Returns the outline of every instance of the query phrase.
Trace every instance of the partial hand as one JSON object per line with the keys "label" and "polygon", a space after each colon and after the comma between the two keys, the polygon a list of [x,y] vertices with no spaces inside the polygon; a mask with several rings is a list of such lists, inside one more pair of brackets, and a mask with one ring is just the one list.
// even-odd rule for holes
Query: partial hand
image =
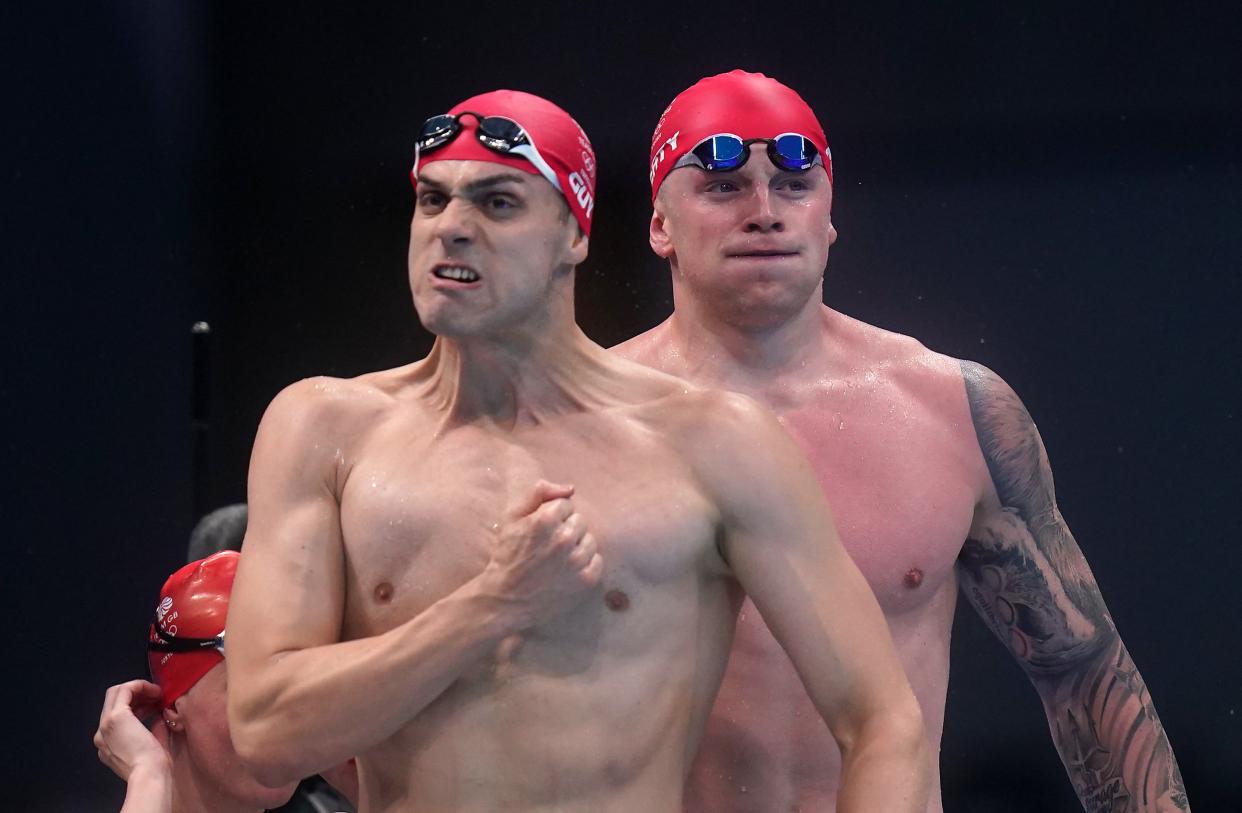
{"label": "partial hand", "polygon": [[156,685],[144,680],[132,680],[112,687],[106,692],[98,729],[93,738],[100,760],[126,782],[139,765],[162,771],[170,769],[168,752],[139,718],[159,713],[160,688]]}
{"label": "partial hand", "polygon": [[580,600],[584,592],[598,585],[602,576],[603,562],[597,551],[596,541],[587,529],[585,521],[575,510],[572,502],[573,486],[554,484],[540,479],[528,497],[508,512],[509,516],[500,528],[484,577],[489,580],[493,592],[513,606],[523,628],[535,625],[560,613]]}

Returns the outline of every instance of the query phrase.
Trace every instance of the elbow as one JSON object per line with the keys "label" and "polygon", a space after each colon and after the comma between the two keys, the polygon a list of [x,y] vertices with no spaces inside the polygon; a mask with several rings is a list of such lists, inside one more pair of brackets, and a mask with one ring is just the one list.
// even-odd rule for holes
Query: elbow
{"label": "elbow", "polygon": [[263,747],[253,747],[249,744],[235,744],[235,749],[239,758],[249,774],[262,785],[272,788],[298,782],[307,775],[300,771],[292,761]]}
{"label": "elbow", "polygon": [[932,759],[923,716],[918,703],[911,694],[907,699],[886,705],[866,719],[851,738],[841,743],[843,756],[847,761],[852,757],[877,758],[907,767],[913,777],[918,777],[918,785],[930,784]]}
{"label": "elbow", "polygon": [[303,770],[295,744],[279,736],[271,721],[249,717],[243,714],[230,714],[230,735],[234,750],[247,771],[261,784],[273,788],[297,782],[314,771]]}
{"label": "elbow", "polygon": [[893,743],[894,747],[902,753],[906,754],[910,762],[929,772],[930,768],[930,755],[926,732],[925,722],[918,702],[911,696],[908,701],[887,711],[882,717],[878,724],[881,731],[881,736]]}

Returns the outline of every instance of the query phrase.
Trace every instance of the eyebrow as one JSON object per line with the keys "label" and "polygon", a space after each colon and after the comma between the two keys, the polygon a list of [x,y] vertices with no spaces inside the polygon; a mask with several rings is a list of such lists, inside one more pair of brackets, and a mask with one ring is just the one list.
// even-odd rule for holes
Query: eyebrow
{"label": "eyebrow", "polygon": [[[464,187],[465,194],[472,195],[485,190],[508,183],[524,184],[525,180],[522,174],[514,173],[504,173],[493,175],[467,183]],[[418,185],[426,185],[441,191],[446,189],[445,185],[435,180],[418,175]]]}

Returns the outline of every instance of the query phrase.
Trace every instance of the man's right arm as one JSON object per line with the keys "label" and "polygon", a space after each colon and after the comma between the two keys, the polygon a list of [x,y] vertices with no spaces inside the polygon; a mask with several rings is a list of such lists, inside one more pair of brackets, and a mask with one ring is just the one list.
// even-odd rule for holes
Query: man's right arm
{"label": "man's right arm", "polygon": [[695,409],[694,453],[700,478],[722,514],[720,551],[790,659],[841,750],[843,767],[837,811],[926,811],[930,791],[931,765],[920,709],[896,655],[884,617],[868,585],[839,542],[823,494],[803,454],[769,413],[741,396],[702,395]]}
{"label": "man's right arm", "polygon": [[[567,499],[573,489],[540,482],[527,505],[515,512],[500,534],[492,560],[482,573],[410,620],[376,637],[340,642],[345,596],[345,551],[339,517],[340,449],[348,449],[350,423],[360,423],[358,399],[341,399],[306,381],[287,388],[267,409],[254,446],[250,475],[250,522],[228,617],[229,723],[236,750],[264,782],[276,784],[301,778],[347,759],[388,738],[437,698],[466,668],[505,637],[531,624],[536,609],[546,607],[549,582],[569,590],[589,567],[598,579],[599,564],[574,548],[585,532]],[[523,544],[537,548],[540,557],[507,556]]]}

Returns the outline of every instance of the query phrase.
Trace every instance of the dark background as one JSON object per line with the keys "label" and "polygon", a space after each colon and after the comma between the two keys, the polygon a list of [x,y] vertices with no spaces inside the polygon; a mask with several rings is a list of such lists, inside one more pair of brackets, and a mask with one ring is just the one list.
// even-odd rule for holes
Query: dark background
{"label": "dark background", "polygon": [[[667,272],[645,246],[649,131],[669,99],[701,76],[736,67],[761,70],[796,87],[820,114],[835,152],[837,245],[828,268],[826,298],[837,309],[995,368],[1020,392],[1038,422],[1052,458],[1062,509],[1091,561],[1116,620],[1154,695],[1197,811],[1242,810],[1235,586],[1242,572],[1235,508],[1239,485],[1239,266],[1242,261],[1242,27],[1229,4],[1082,4],[958,2],[950,10],[879,3],[714,6],[377,4],[356,7],[136,1],[0,10],[5,84],[3,338],[7,550],[7,704],[13,713],[4,760],[16,810],[116,810],[123,788],[96,760],[90,741],[105,686],[144,673],[143,634],[161,579],[179,563],[193,518],[190,411],[192,322],[212,323],[210,474],[199,500],[213,506],[243,499],[247,452],[264,405],[285,384],[311,374],[352,375],[417,359],[430,344],[413,315],[404,275],[410,191],[405,175],[418,123],[469,95],[505,85],[549,96],[574,114],[596,143],[601,175],[591,257],[579,273],[579,319],[590,336],[608,345],[658,323],[671,307]],[[942,766],[948,811],[1076,810],[1033,690],[968,609],[957,625]]]}

